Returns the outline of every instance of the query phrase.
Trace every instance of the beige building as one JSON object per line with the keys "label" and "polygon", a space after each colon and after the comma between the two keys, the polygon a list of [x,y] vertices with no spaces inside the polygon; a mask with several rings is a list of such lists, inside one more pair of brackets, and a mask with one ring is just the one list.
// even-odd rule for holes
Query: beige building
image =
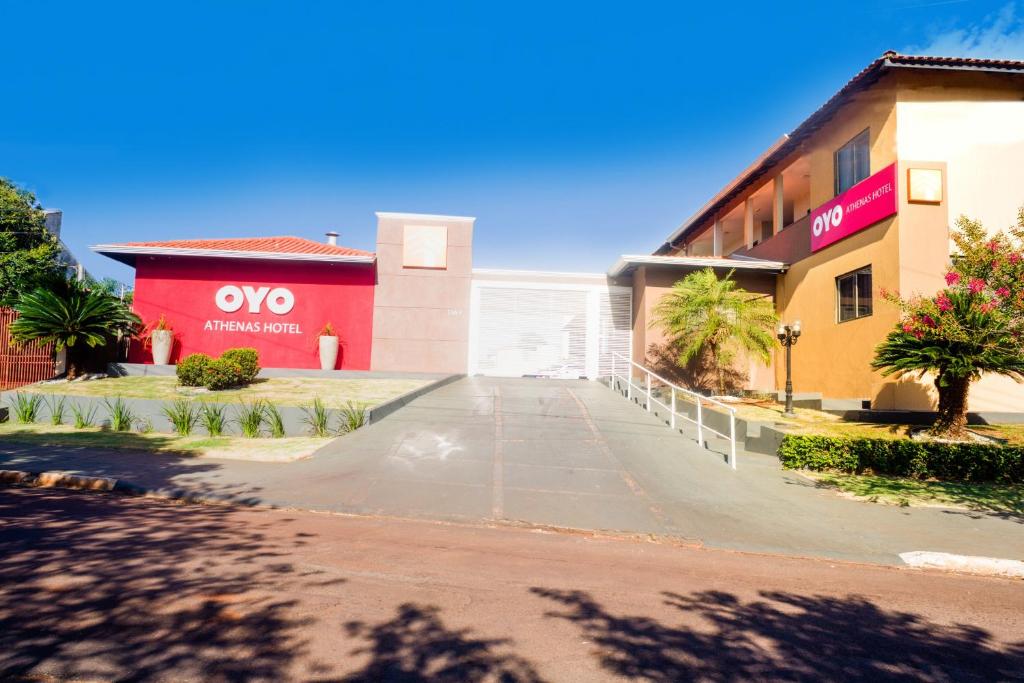
{"label": "beige building", "polygon": [[[794,350],[793,379],[797,393],[816,393],[852,406],[866,400],[877,409],[931,409],[935,391],[927,381],[895,381],[870,370],[874,347],[895,325],[899,311],[880,298],[880,289],[929,295],[941,288],[950,257],[949,231],[960,214],[979,219],[992,230],[1013,225],[1024,198],[1024,62],[907,56],[888,52],[865,68],[795,130],[777,142],[670,235],[650,256],[623,256],[608,273],[613,278],[633,277],[633,354],[635,361],[661,367],[661,333],[650,325],[652,308],[675,280],[707,264],[723,272],[734,268],[743,287],[772,297],[782,321],[802,320],[803,334]],[[1024,411],[1024,388],[1005,378],[986,377],[971,390],[972,411]],[[769,369],[750,364],[739,368],[751,389],[778,390],[785,384],[782,349]]]}

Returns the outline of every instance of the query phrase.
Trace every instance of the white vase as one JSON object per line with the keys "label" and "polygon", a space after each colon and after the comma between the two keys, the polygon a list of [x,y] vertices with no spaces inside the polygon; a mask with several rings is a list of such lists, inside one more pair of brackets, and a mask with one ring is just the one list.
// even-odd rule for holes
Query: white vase
{"label": "white vase", "polygon": [[337,361],[339,346],[339,340],[337,336],[319,336],[319,355],[322,370],[334,370]]}
{"label": "white vase", "polygon": [[157,365],[168,365],[173,345],[173,332],[170,330],[153,330],[150,338],[152,350],[153,362]]}

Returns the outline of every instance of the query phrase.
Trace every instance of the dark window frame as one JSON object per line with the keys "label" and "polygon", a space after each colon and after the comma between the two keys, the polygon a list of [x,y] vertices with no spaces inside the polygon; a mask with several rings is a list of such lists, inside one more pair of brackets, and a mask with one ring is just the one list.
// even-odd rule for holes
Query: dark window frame
{"label": "dark window frame", "polygon": [[[834,196],[837,196],[859,182],[870,176],[870,128],[865,128],[837,149],[834,153],[833,158],[834,180]],[[853,162],[853,182],[845,187],[841,187],[840,156],[846,148],[852,148],[854,152]],[[858,160],[856,156],[857,143],[863,138],[864,157],[863,177],[858,177]]]}
{"label": "dark window frame", "polygon": [[[835,320],[840,324],[873,316],[873,278],[872,267],[870,264],[835,277],[836,307]],[[848,279],[852,280],[853,286],[853,315],[849,317],[843,317],[842,282]],[[861,276],[866,274],[871,280],[871,284],[866,293],[861,293]],[[866,301],[866,312],[861,312],[864,304]]]}

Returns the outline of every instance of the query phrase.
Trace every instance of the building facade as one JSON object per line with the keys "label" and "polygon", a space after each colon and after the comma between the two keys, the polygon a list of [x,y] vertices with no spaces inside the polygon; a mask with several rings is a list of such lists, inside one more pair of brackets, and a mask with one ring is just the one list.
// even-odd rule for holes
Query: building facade
{"label": "building facade", "polygon": [[[315,335],[329,321],[341,335],[340,369],[594,378],[608,374],[618,353],[670,375],[678,369],[652,314],[660,298],[684,275],[708,266],[723,274],[732,271],[742,288],[771,300],[783,321],[801,320],[804,332],[794,353],[793,380],[798,392],[816,395],[838,407],[921,410],[933,409],[936,394],[929,380],[886,379],[870,368],[875,347],[897,323],[899,311],[880,296],[881,291],[930,295],[942,287],[950,261],[950,228],[964,214],[996,230],[1012,225],[1024,200],[1020,164],[1024,156],[1024,62],[907,56],[889,52],[871,63],[791,133],[774,144],[648,254],[621,256],[605,275],[474,269],[472,253],[474,218],[378,212],[376,253],[294,238],[149,242],[94,246],[95,250],[136,267],[136,309],[147,322],[164,315],[179,333],[175,359],[194,351],[217,353],[230,346],[257,346],[268,366],[317,367]],[[971,410],[991,412],[1022,411],[1024,389],[1003,377],[984,377],[971,391]],[[771,392],[785,385],[781,349],[767,368],[746,360],[733,370],[747,388]],[[144,363],[148,353],[138,346],[131,357]]]}
{"label": "building facade", "polygon": [[[637,308],[634,321],[634,356],[639,362],[655,363],[661,335],[648,327],[650,309],[670,283],[696,268],[709,264],[722,271],[735,269],[744,287],[772,296],[782,321],[801,320],[804,333],[794,351],[793,380],[798,390],[854,404],[868,402],[877,409],[932,410],[936,396],[930,381],[891,380],[870,369],[875,347],[899,320],[897,307],[881,300],[880,291],[932,295],[942,287],[950,261],[950,229],[961,214],[981,221],[991,230],[1012,226],[1024,201],[1024,184],[1019,169],[1024,153],[1024,62],[903,56],[890,52],[873,62],[795,130],[775,144],[665,240],[651,257],[623,257],[610,274],[632,274]],[[972,411],[1020,411],[1024,405],[1023,388],[1006,378],[986,377],[972,388]],[[785,382],[780,350],[770,369],[748,368],[749,387],[775,391]]]}

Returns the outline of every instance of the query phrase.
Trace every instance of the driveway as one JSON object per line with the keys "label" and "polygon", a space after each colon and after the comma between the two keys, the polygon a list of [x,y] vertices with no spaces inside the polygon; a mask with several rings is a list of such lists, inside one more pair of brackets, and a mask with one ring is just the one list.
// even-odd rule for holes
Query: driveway
{"label": "driveway", "polygon": [[582,381],[466,378],[424,395],[382,421],[326,445],[311,458],[286,465],[70,449],[55,451],[0,444],[0,469],[61,469],[115,477],[153,489],[272,506],[452,521],[518,523],[668,536],[716,547],[899,564],[899,552],[923,550],[1024,560],[1024,525],[1020,518],[939,509],[890,507],[839,498],[796,473],[781,471],[775,458],[740,451],[738,471],[729,470],[720,455],[674,433],[655,418],[598,383]]}

